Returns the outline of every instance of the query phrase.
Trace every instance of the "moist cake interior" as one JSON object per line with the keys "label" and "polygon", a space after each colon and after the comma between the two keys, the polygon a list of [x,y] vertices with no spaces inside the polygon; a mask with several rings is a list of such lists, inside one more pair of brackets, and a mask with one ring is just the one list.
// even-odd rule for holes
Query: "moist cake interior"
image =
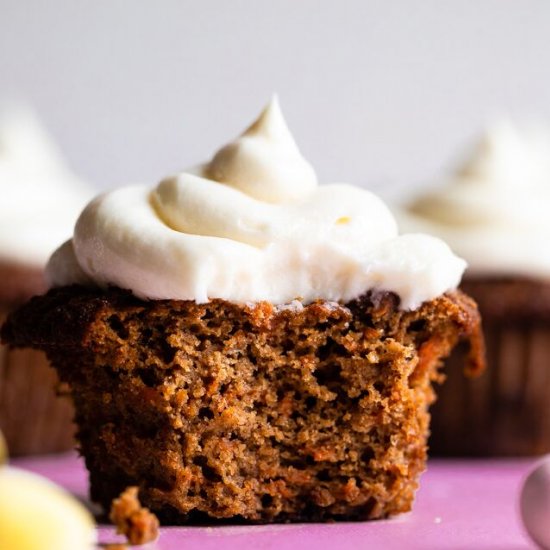
{"label": "moist cake interior", "polygon": [[306,306],[297,301],[279,308],[267,303],[243,306],[220,300],[203,304],[187,301],[143,301],[120,289],[97,290],[74,286],[56,289],[32,300],[11,316],[2,331],[3,340],[14,346],[31,346],[45,351],[74,398],[80,450],[90,471],[91,497],[107,508],[126,486],[139,485],[141,501],[167,523],[176,524],[217,520],[257,522],[379,519],[409,510],[425,463],[429,420],[428,407],[436,398],[431,383],[441,380],[440,363],[462,336],[471,339],[471,372],[481,369],[482,345],[479,316],[474,302],[459,291],[450,292],[409,312],[400,311],[396,295],[370,293],[345,305],[320,301]]}

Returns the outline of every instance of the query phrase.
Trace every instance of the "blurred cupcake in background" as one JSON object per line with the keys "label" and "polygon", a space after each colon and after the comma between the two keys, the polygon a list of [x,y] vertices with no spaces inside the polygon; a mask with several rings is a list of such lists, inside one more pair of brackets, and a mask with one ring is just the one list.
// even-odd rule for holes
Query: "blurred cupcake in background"
{"label": "blurred cupcake in background", "polygon": [[[9,311],[28,298],[45,290],[43,271],[46,261],[53,250],[71,235],[78,213],[93,193],[65,167],[60,153],[32,113],[26,109],[19,106],[0,112],[0,297],[0,323]],[[0,350],[0,426],[13,456],[28,454],[49,453],[70,449],[73,443],[72,410],[68,399],[57,399],[56,392],[62,392],[55,374],[42,353],[28,350],[10,350],[1,345]]]}
{"label": "blurred cupcake in background", "polygon": [[505,120],[489,128],[477,143],[464,163],[438,187],[411,200],[398,214],[402,231],[431,233],[444,239],[456,254],[466,259],[469,265],[461,288],[476,300],[482,314],[487,350],[488,369],[481,378],[473,380],[461,376],[461,351],[456,352],[445,365],[447,379],[432,410],[431,453],[438,455],[507,456],[532,455],[550,452],[550,131],[539,126],[516,127]]}

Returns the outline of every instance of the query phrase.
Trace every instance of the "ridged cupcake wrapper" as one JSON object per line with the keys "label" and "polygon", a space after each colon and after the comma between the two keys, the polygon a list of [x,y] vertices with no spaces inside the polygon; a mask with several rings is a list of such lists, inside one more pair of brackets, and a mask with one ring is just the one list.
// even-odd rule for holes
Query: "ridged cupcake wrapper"
{"label": "ridged cupcake wrapper", "polygon": [[438,400],[432,410],[432,435],[430,439],[430,454],[435,455],[509,456],[531,456],[550,452],[550,326],[541,323],[523,324],[498,323],[493,321],[485,323],[484,329],[487,349],[487,371],[478,379],[469,379],[463,375],[462,368],[465,350],[459,348],[447,361],[443,370],[447,378],[440,390]]}
{"label": "ridged cupcake wrapper", "polygon": [[[57,396],[59,381],[55,372],[50,366],[44,353],[32,350],[12,350],[0,344],[0,428],[6,439],[10,455],[14,456],[55,453],[70,450],[74,445],[73,407],[69,399]],[[3,310],[0,314],[0,325],[4,320],[7,312]]]}

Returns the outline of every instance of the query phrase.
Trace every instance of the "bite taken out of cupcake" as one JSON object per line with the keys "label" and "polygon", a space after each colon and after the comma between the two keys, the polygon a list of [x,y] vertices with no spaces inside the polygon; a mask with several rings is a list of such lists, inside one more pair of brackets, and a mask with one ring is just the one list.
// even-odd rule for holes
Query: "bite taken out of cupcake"
{"label": "bite taken out of cupcake", "polygon": [[396,222],[387,207],[371,192],[345,184],[319,185],[313,167],[303,158],[274,99],[242,135],[218,151],[210,162],[150,186],[132,186],[101,195],[86,207],[76,225],[74,236],[53,255],[47,269],[53,288],[15,311],[2,328],[2,339],[11,346],[44,349],[74,398],[80,448],[90,472],[91,497],[105,507],[127,486],[138,486],[140,500],[166,523],[227,520],[257,522],[382,518],[409,510],[425,464],[429,413],[442,361],[461,338],[471,343],[470,370],[480,371],[482,346],[479,315],[474,301],[457,289],[465,264],[439,239],[423,235],[398,235]]}
{"label": "bite taken out of cupcake", "polygon": [[[28,109],[18,106],[5,110],[0,117],[0,187],[2,194],[0,205],[0,320],[4,320],[8,313],[32,296],[45,291],[44,269],[49,257],[61,240],[70,236],[79,212],[91,197],[92,192],[65,167],[60,153],[34,115]],[[0,427],[5,435],[13,455],[45,453],[70,449],[73,444],[72,410],[69,401],[56,399],[55,391],[58,381],[54,370],[50,368],[43,353],[32,350],[11,350],[1,345],[0,350]]]}
{"label": "bite taken out of cupcake", "polygon": [[487,349],[488,371],[476,381],[467,380],[459,374],[460,350],[453,354],[447,367],[448,380],[443,386],[433,410],[431,448],[434,453],[454,455],[532,455],[550,451],[550,332],[550,130],[537,125],[516,126],[506,120],[488,128],[460,167],[432,190],[419,195],[403,208],[398,216],[401,228],[406,231],[422,231],[443,238],[457,254],[466,259],[468,266],[461,288],[477,301],[482,315]]}

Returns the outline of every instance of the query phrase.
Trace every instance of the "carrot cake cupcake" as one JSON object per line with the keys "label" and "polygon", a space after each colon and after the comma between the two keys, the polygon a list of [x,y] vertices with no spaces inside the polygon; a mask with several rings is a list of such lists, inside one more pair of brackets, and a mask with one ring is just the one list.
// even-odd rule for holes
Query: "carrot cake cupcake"
{"label": "carrot cake cupcake", "polygon": [[90,472],[91,496],[105,507],[127,486],[139,486],[139,500],[167,523],[221,520],[260,522],[382,518],[409,510],[425,464],[430,405],[442,360],[462,337],[471,340],[470,370],[481,368],[480,320],[475,303],[456,288],[466,265],[441,240],[424,235],[398,235],[396,222],[386,206],[371,192],[345,184],[319,185],[314,170],[300,154],[275,99],[241,136],[218,151],[209,163],[164,180],[154,187],[134,186],[101,195],[87,206],[76,225],[74,236],[52,256],[47,270],[53,289],[12,313],[2,330],[3,341],[14,347],[44,349],[75,400],[79,446]]}
{"label": "carrot cake cupcake", "polygon": [[506,121],[489,128],[464,163],[443,185],[412,200],[401,217],[402,229],[424,231],[443,238],[455,252],[467,260],[468,268],[461,288],[477,301],[484,321],[488,371],[477,381],[468,380],[459,374],[463,353],[459,348],[447,365],[448,380],[443,386],[433,411],[431,449],[434,453],[453,455],[532,455],[550,452],[550,368],[550,249],[547,242],[550,237],[550,134],[539,127],[515,127]]}
{"label": "carrot cake cupcake", "polygon": [[[64,167],[59,153],[33,115],[27,110],[19,108],[5,112],[0,119],[0,187],[2,194],[0,205],[0,322],[9,312],[34,295],[45,291],[44,268],[49,256],[62,240],[70,235],[79,212],[89,196],[82,183]],[[55,372],[48,364],[44,352],[32,350],[9,350],[4,346],[0,346],[0,429],[4,432],[12,455],[46,453],[70,449],[73,445],[72,409],[69,401],[56,399],[54,389],[60,386]]]}

